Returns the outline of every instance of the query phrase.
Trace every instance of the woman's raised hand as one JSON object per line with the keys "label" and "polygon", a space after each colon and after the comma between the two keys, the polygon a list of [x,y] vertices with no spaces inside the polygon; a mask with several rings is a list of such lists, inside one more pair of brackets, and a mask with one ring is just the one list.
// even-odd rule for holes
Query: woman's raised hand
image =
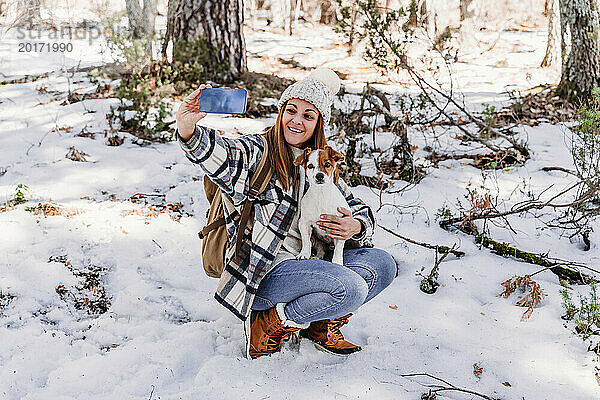
{"label": "woman's raised hand", "polygon": [[177,112],[176,117],[177,126],[180,136],[185,140],[189,139],[193,134],[195,129],[195,125],[198,121],[206,116],[206,113],[200,112],[199,109],[199,100],[202,89],[211,88],[211,85],[205,84],[207,85],[201,85],[193,92],[184,99]]}

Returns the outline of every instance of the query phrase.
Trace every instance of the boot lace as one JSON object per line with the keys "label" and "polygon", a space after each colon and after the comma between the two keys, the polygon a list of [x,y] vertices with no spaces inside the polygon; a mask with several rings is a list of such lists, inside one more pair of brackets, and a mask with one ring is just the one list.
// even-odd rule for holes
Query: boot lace
{"label": "boot lace", "polygon": [[269,355],[279,351],[282,343],[291,340],[293,344],[297,345],[299,341],[296,330],[290,331],[284,328],[281,328],[269,334],[268,335],[267,340],[262,351],[257,352],[258,355]]}
{"label": "boot lace", "polygon": [[348,320],[352,314],[351,314],[335,319],[330,319],[328,324],[329,336],[334,342],[340,340],[344,340],[344,337],[340,330],[342,326],[348,323]]}

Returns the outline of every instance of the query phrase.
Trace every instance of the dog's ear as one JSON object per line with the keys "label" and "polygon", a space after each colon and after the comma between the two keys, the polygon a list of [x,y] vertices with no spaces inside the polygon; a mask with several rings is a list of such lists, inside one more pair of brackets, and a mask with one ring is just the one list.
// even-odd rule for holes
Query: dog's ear
{"label": "dog's ear", "polygon": [[312,151],[313,150],[309,148],[305,148],[302,154],[299,155],[294,161],[294,165],[298,166],[299,165],[305,164],[308,160],[309,156]]}
{"label": "dog's ear", "polygon": [[327,153],[327,156],[335,162],[337,163],[343,161],[345,158],[343,154],[335,150],[331,147],[327,145],[325,149]]}

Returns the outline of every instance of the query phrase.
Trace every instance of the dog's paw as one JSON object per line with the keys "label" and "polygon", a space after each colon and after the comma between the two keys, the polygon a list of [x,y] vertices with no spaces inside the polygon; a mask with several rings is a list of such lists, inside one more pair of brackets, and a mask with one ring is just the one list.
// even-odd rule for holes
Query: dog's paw
{"label": "dog's paw", "polygon": [[297,257],[298,260],[309,259],[311,255],[310,252],[305,251],[301,251],[301,252]]}
{"label": "dog's paw", "polygon": [[332,263],[338,264],[343,266],[343,257],[337,257],[339,258],[334,258],[332,261]]}

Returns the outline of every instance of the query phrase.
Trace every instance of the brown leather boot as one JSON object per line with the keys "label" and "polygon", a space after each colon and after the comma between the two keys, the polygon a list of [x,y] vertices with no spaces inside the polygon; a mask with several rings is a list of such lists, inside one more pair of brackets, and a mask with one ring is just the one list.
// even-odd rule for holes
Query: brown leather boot
{"label": "brown leather boot", "polygon": [[283,326],[282,322],[278,315],[275,307],[268,310],[262,311],[253,311],[249,319],[249,333],[248,356],[253,359],[257,358],[261,356],[270,355],[279,351],[282,343],[292,337],[292,341],[298,344],[298,338],[295,332],[301,328],[295,327],[287,327]]}
{"label": "brown leather boot", "polygon": [[315,346],[319,349],[340,356],[345,356],[361,350],[361,347],[353,344],[344,339],[344,337],[340,330],[341,326],[348,323],[348,319],[352,314],[347,315],[336,319],[331,319],[316,321],[312,322],[308,329],[302,329],[299,336],[307,338],[314,342]]}

